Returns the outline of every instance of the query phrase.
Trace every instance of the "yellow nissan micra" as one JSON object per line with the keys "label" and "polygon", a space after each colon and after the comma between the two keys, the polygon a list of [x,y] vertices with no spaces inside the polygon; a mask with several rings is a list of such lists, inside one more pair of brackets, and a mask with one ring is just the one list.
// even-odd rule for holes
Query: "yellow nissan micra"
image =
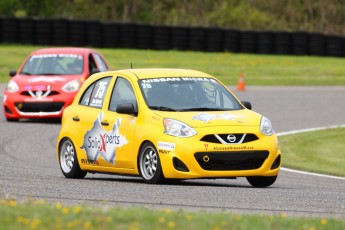
{"label": "yellow nissan micra", "polygon": [[116,174],[139,175],[148,183],[160,183],[169,179],[214,178],[230,178],[245,177],[253,187],[267,187],[275,182],[281,166],[281,156],[276,135],[269,120],[265,117],[251,110],[250,102],[240,102],[221,82],[208,74],[196,70],[154,68],[156,69],[131,69],[105,72],[94,74],[85,82],[71,105],[63,113],[62,124],[57,143],[57,155],[62,172],[66,178],[84,178],[88,172],[112,173]]}

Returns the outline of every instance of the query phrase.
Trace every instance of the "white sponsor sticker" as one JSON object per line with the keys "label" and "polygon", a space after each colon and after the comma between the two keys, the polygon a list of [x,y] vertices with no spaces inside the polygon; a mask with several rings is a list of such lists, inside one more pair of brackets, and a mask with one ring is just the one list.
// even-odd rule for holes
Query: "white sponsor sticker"
{"label": "white sponsor sticker", "polygon": [[117,148],[119,148],[129,143],[125,136],[121,135],[119,132],[121,122],[121,118],[117,118],[111,131],[108,132],[102,128],[101,122],[103,119],[103,112],[101,112],[90,130],[88,130],[84,137],[84,141],[82,147],[80,148],[85,149],[87,155],[87,159],[91,161],[96,161],[100,156],[105,160],[113,164],[115,163],[116,153]]}
{"label": "white sponsor sticker", "polygon": [[174,143],[162,142],[158,142],[158,149],[164,150],[168,150],[170,151],[175,150],[175,145]]}
{"label": "white sponsor sticker", "polygon": [[219,119],[224,120],[234,120],[236,116],[229,114],[215,114],[201,113],[198,115],[193,117],[193,120],[199,120],[203,122],[207,123],[213,120]]}

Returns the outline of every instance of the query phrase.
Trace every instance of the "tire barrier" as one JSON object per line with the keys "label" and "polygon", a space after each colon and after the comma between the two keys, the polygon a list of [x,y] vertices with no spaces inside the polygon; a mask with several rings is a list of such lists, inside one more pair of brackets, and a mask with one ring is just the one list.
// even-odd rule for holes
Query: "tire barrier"
{"label": "tire barrier", "polygon": [[136,48],[141,49],[152,49],[153,47],[153,30],[152,26],[143,24],[144,25],[138,25],[137,28],[137,36],[136,34],[137,39]]}
{"label": "tire barrier", "polygon": [[258,32],[257,39],[257,53],[262,54],[271,54],[275,51],[273,50],[274,46],[274,39],[273,32],[267,31],[261,31],[263,32]]}
{"label": "tire barrier", "polygon": [[51,45],[53,41],[52,38],[52,22],[49,20],[35,20],[34,25],[35,23],[35,27],[34,40],[35,44],[44,45]]}
{"label": "tire barrier", "polygon": [[156,50],[167,50],[171,49],[170,40],[170,27],[166,26],[154,26],[153,29],[153,41],[152,48]]}
{"label": "tire barrier", "polygon": [[287,32],[276,32],[274,33],[273,34],[273,46],[274,54],[288,55],[292,53],[291,50],[291,33]]}
{"label": "tire barrier", "polygon": [[103,23],[102,26],[103,30],[103,34],[99,37],[101,37],[100,39],[102,42],[102,47],[113,48],[119,47],[119,37],[120,31],[119,33],[119,28],[118,24],[110,22],[106,23]]}
{"label": "tire barrier", "polygon": [[52,37],[52,44],[50,45],[59,46],[65,46],[70,44],[70,38],[69,40],[70,30],[69,24],[70,25],[69,21],[68,21],[64,19],[56,19],[51,21]]}
{"label": "tire barrier", "polygon": [[189,28],[187,27],[171,27],[171,49],[180,50],[187,50],[188,48],[188,41],[189,33],[188,35]]}
{"label": "tire barrier", "polygon": [[70,30],[69,31],[69,45],[72,46],[84,46],[89,45],[86,41],[88,40],[86,31],[88,30],[85,21],[75,20],[71,21],[70,20],[69,26]]}
{"label": "tire barrier", "polygon": [[214,52],[251,53],[262,54],[301,55],[329,56],[340,57],[345,57],[345,38],[341,36],[327,35],[319,33],[276,31],[263,31],[241,30],[222,28],[216,28],[173,26],[164,26],[136,23],[103,22],[92,20],[51,19],[31,18],[0,17],[0,42],[5,43],[62,46],[83,46],[109,48],[130,48],[139,49],[172,50],[184,50]]}

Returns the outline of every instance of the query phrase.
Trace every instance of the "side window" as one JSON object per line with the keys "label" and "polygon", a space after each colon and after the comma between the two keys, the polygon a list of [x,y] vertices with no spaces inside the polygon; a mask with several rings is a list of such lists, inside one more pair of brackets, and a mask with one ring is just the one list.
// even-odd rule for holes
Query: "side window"
{"label": "side window", "polygon": [[132,87],[129,81],[123,78],[119,77],[117,78],[111,97],[109,108],[109,110],[113,111],[117,111],[116,110],[117,105],[124,103],[133,103],[136,108],[137,105],[136,98]]}
{"label": "side window", "polygon": [[105,62],[101,56],[95,53],[94,54],[95,59],[98,64],[98,68],[102,73],[102,71],[106,71],[108,68],[107,64]]}
{"label": "side window", "polygon": [[89,58],[88,56],[89,62],[89,73],[92,73],[93,70],[98,68],[97,67],[97,66],[92,54],[89,54]]}
{"label": "side window", "polygon": [[102,108],[104,99],[111,77],[107,77],[102,79],[101,79],[92,84],[85,92],[80,101],[79,104],[92,107],[98,108]]}
{"label": "side window", "polygon": [[95,86],[95,83],[93,83],[93,84],[89,86],[89,87],[84,93],[84,94],[79,102],[80,105],[83,105],[88,106],[89,104],[90,98],[93,90]]}

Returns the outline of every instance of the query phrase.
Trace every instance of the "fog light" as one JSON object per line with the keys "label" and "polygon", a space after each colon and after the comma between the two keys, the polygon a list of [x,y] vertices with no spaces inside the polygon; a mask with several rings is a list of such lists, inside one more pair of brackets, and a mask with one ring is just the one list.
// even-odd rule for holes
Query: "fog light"
{"label": "fog light", "polygon": [[178,158],[174,157],[173,160],[173,165],[176,170],[185,172],[189,172],[189,170],[185,164],[180,160]]}
{"label": "fog light", "polygon": [[271,167],[272,170],[278,168],[280,166],[281,162],[281,155],[279,155],[275,160]]}

